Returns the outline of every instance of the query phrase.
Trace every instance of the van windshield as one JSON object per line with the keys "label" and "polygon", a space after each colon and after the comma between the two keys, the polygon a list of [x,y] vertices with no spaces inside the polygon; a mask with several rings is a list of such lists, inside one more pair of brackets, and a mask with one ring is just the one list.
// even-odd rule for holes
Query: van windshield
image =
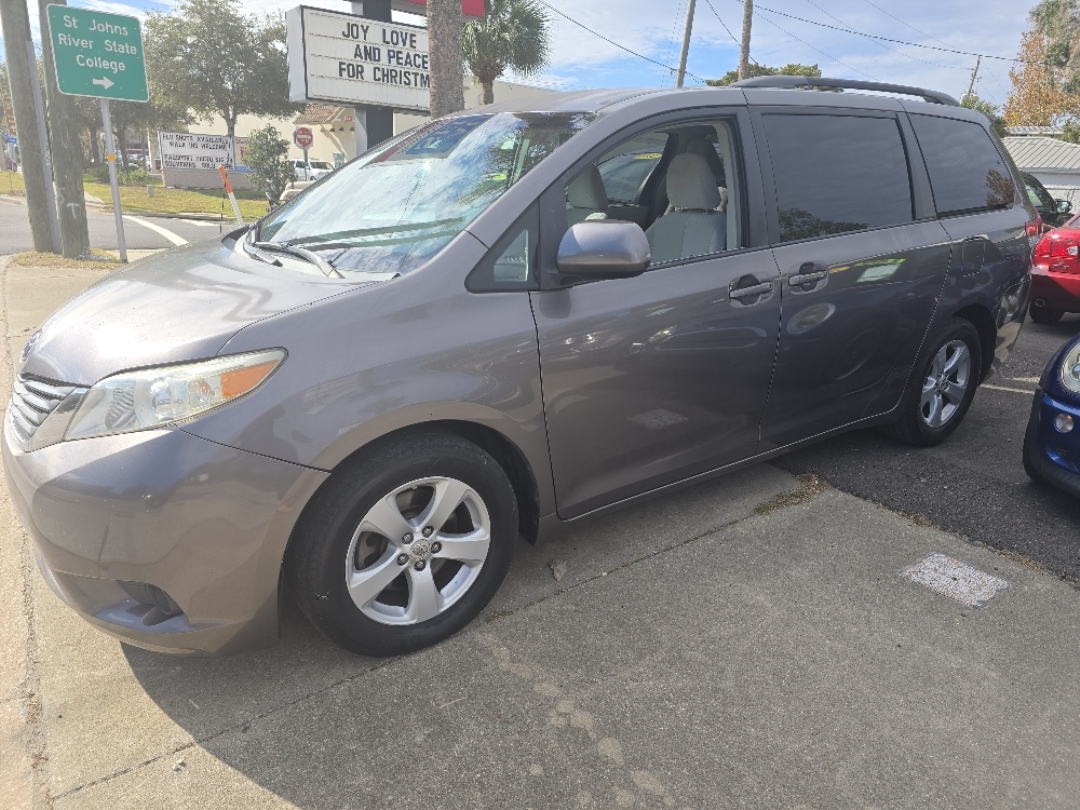
{"label": "van windshield", "polygon": [[264,220],[258,234],[259,240],[318,251],[336,270],[381,273],[405,273],[428,260],[518,180],[593,119],[590,113],[502,113],[463,116],[431,122],[393,139],[385,147],[371,151],[343,167],[304,194],[294,198]]}

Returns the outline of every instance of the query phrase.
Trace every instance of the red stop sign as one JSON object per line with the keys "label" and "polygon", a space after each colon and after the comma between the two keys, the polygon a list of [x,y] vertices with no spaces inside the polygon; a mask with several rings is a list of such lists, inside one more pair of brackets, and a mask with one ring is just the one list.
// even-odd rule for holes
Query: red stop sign
{"label": "red stop sign", "polygon": [[306,127],[297,127],[294,132],[294,142],[299,148],[304,149],[310,148],[314,141],[312,129]]}

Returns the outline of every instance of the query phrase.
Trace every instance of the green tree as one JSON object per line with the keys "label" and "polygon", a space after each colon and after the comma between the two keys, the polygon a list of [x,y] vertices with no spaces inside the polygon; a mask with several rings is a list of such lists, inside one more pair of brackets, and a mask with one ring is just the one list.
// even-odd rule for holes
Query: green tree
{"label": "green tree", "polygon": [[549,64],[550,20],[542,5],[536,0],[485,0],[486,15],[483,19],[470,21],[465,27],[463,37],[463,49],[465,61],[482,89],[484,105],[494,103],[493,83],[509,68],[518,74],[527,77],[539,73]]}
{"label": "green tree", "polygon": [[174,14],[151,14],[146,23],[145,45],[148,75],[158,93],[182,109],[190,110],[198,120],[207,120],[216,114],[224,118],[229,136],[235,135],[236,120],[244,113],[281,119],[291,115],[299,108],[288,101],[288,76],[283,19],[279,16],[249,16],[242,13],[239,0],[181,0]]}
{"label": "green tree", "polygon": [[272,200],[277,201],[288,185],[293,180],[294,172],[293,163],[288,159],[289,141],[281,137],[275,127],[269,125],[251,133],[247,148],[246,161],[252,173],[252,183],[259,190],[267,194]]}
{"label": "green tree", "polygon": [[1001,115],[998,107],[992,103],[979,97],[975,94],[970,94],[963,97],[961,101],[961,106],[981,112],[989,118],[995,133],[1000,137],[1006,136],[1005,122]]}
{"label": "green tree", "polygon": [[[753,78],[762,76],[789,75],[803,76],[821,78],[822,72],[817,64],[807,65],[791,63],[778,68],[752,63],[749,66],[747,78]],[[720,79],[707,80],[707,84],[711,86],[722,86],[729,85],[738,80],[738,69],[733,69],[724,74]]]}

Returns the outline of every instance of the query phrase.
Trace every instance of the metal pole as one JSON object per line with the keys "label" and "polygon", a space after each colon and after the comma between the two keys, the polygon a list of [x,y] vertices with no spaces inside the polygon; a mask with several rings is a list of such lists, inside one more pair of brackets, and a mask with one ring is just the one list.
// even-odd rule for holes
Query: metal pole
{"label": "metal pole", "polygon": [[32,78],[31,87],[35,108],[39,138],[42,148],[41,152],[45,182],[45,191],[48,210],[52,252],[58,254],[62,252],[53,179],[50,142],[49,144],[45,116],[45,111],[40,86],[37,80],[37,59],[33,41],[28,41],[27,46],[27,54]]}
{"label": "metal pole", "polygon": [[108,165],[120,260],[125,264],[128,260],[119,193],[114,139],[111,122],[109,100],[101,97],[100,101],[106,144],[106,160]]}
{"label": "metal pole", "polygon": [[753,0],[743,0],[744,10],[740,49],[740,58],[738,70],[738,80],[749,78],[749,61],[752,21],[753,15]]}
{"label": "metal pole", "polygon": [[689,0],[686,19],[684,36],[676,82],[676,87],[679,88],[683,87],[690,44],[695,7],[695,0]]}

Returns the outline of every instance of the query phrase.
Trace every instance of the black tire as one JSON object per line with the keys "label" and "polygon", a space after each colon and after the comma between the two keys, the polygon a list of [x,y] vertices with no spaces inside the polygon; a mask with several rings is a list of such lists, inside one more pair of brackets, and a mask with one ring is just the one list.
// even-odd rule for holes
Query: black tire
{"label": "black tire", "polygon": [[[393,439],[336,471],[305,509],[290,544],[285,561],[287,583],[302,613],[328,639],[353,652],[376,656],[401,655],[432,645],[461,630],[482,610],[498,590],[509,567],[518,534],[518,506],[512,486],[503,468],[486,451],[450,432],[420,431]],[[412,483],[443,478],[465,484],[471,494],[427,540],[417,534],[407,547],[375,531],[360,532],[361,523],[381,501],[399,505],[396,517],[407,516],[410,508],[401,508],[402,498],[418,500],[418,517],[435,502],[435,485],[406,486]],[[423,546],[428,573],[438,589],[449,589],[459,578],[457,599],[431,618],[407,624],[388,624],[382,614],[397,610],[409,613],[422,571],[412,557],[400,569],[400,574],[361,610],[346,585],[346,573],[353,565],[360,576],[382,566],[390,577],[391,566]],[[470,530],[471,513],[486,510],[489,521],[487,556],[477,565],[441,558],[434,548],[440,531],[454,521],[462,521],[461,534]],[[432,500],[424,505],[425,490],[430,490]],[[392,597],[401,600],[401,607],[394,608]],[[452,579],[439,586],[442,574]],[[392,502],[386,497],[401,489]],[[371,556],[361,559],[371,545]],[[392,621],[411,621],[407,616]]]}
{"label": "black tire", "polygon": [[1033,322],[1043,325],[1052,325],[1057,323],[1062,319],[1064,312],[1060,310],[1043,307],[1038,307],[1032,306],[1029,310],[1029,316]]}
{"label": "black tire", "polygon": [[[940,326],[926,343],[931,348],[913,374],[897,412],[899,418],[893,423],[883,426],[883,431],[895,439],[914,446],[927,447],[941,443],[958,427],[969,409],[982,374],[982,348],[977,329],[968,321],[954,316]],[[970,355],[970,362],[965,390],[957,402],[952,402],[948,417],[936,427],[928,423],[927,406],[922,400],[924,382],[931,377],[936,359],[941,351],[957,341],[963,343]]]}

